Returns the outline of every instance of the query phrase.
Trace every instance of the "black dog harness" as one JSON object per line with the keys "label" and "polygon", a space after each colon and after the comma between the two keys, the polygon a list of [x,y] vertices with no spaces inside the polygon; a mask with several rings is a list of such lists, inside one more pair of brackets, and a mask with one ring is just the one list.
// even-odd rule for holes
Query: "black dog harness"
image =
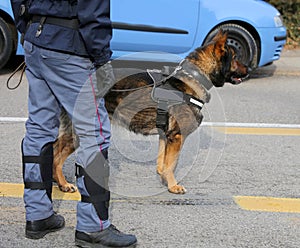
{"label": "black dog harness", "polygon": [[[167,130],[168,126],[168,122],[169,116],[168,111],[169,107],[179,104],[189,104],[195,106],[201,110],[206,102],[208,102],[209,98],[208,90],[213,86],[210,80],[194,65],[186,60],[184,60],[176,67],[164,66],[162,70],[147,70],[148,75],[152,78],[154,84],[151,95],[153,101],[157,102],[157,111],[156,126],[159,133],[163,133]],[[181,80],[179,77],[186,76],[191,78],[195,80],[202,89],[207,96],[205,99],[199,99],[193,96],[180,91],[174,88],[168,83],[168,79],[173,77]]]}

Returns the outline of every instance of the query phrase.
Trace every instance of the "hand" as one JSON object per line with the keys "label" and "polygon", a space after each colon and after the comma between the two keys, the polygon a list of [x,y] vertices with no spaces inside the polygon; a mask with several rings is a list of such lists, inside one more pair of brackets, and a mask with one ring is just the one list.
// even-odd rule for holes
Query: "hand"
{"label": "hand", "polygon": [[114,86],[115,82],[115,78],[113,70],[113,68],[110,61],[97,68],[96,73],[97,83],[97,87],[98,91],[96,95],[101,98],[105,96],[112,87]]}

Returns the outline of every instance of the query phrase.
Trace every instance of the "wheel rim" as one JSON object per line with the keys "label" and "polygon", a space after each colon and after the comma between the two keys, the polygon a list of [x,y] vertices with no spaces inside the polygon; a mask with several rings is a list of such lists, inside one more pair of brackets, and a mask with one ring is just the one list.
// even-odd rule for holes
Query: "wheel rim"
{"label": "wheel rim", "polygon": [[253,58],[253,54],[251,54],[251,50],[249,46],[244,39],[236,37],[230,36],[229,36],[226,43],[234,49],[238,59],[240,61],[246,65],[250,65],[251,62]]}

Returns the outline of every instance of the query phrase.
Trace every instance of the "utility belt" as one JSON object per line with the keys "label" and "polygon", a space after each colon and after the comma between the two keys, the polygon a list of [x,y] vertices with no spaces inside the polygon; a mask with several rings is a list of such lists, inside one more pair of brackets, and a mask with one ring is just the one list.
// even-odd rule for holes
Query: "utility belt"
{"label": "utility belt", "polygon": [[30,22],[33,23],[39,23],[38,29],[36,33],[36,37],[39,37],[43,29],[44,24],[48,24],[55,25],[63,27],[72,29],[77,30],[79,29],[79,20],[76,18],[68,19],[70,18],[64,18],[48,16],[34,15],[33,15]]}

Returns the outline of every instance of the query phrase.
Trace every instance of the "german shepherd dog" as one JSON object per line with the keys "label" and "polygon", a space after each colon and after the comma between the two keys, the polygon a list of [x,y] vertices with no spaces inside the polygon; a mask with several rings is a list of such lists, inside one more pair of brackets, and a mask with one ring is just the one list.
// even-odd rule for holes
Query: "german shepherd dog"
{"label": "german shepherd dog", "polygon": [[[197,129],[203,118],[198,102],[204,103],[209,101],[209,94],[203,85],[209,82],[212,86],[221,87],[227,82],[234,84],[238,84],[248,77],[248,67],[238,61],[234,49],[226,44],[227,37],[227,33],[220,30],[209,44],[198,48],[192,52],[180,63],[189,65],[183,69],[179,66],[171,76],[167,77],[164,83],[169,85],[173,89],[188,95],[191,101],[179,104],[170,105],[167,109],[168,115],[165,129],[158,133],[157,122],[157,113],[158,105],[153,99],[153,81],[150,73],[144,72],[128,76],[117,82],[105,97],[105,101],[106,107],[111,119],[117,120],[118,124],[124,126],[135,133],[144,135],[159,134],[159,148],[157,160],[157,172],[165,183],[166,182],[169,192],[177,194],[183,194],[187,191],[183,186],[178,184],[175,178],[174,173],[181,149],[187,136]],[[71,120],[65,113],[61,115],[60,133],[58,139],[54,145],[54,178],[62,191],[69,192],[75,192],[77,187],[67,182],[62,172],[62,167],[67,157],[75,150],[74,139]]]}

